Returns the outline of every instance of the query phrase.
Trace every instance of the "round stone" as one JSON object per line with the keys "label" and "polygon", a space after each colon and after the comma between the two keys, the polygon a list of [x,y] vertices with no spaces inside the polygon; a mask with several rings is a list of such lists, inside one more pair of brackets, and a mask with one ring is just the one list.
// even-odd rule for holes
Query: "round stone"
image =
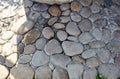
{"label": "round stone", "polygon": [[29,15],[29,17],[32,21],[36,22],[38,18],[40,15],[40,13],[35,11],[31,11]]}
{"label": "round stone", "polygon": [[115,30],[113,33],[113,39],[119,41],[120,39],[120,30]]}
{"label": "round stone", "polygon": [[5,31],[4,33],[3,31],[2,38],[2,39],[7,40],[8,40],[12,37],[14,33],[11,31]]}
{"label": "round stone", "polygon": [[87,7],[85,7],[81,9],[80,14],[82,17],[87,18],[91,15],[91,10]]}
{"label": "round stone", "polygon": [[80,22],[81,20],[81,16],[78,14],[74,12],[72,12],[71,14],[70,12],[71,19],[76,22]]}
{"label": "round stone", "polygon": [[73,56],[72,59],[73,61],[83,64],[85,64],[85,59],[81,58],[83,57],[77,56]]}
{"label": "round stone", "polygon": [[71,35],[76,36],[78,36],[80,33],[80,31],[76,23],[74,22],[69,22],[66,27],[66,32]]}
{"label": "round stone", "polygon": [[61,23],[67,23],[71,20],[69,16],[61,16],[59,20],[60,20]]}
{"label": "round stone", "polygon": [[68,41],[64,41],[62,44],[63,49],[66,55],[71,56],[77,55],[82,53],[83,51],[83,47],[81,43],[79,43]]}
{"label": "round stone", "polygon": [[70,4],[64,3],[66,4],[61,4],[60,7],[61,10],[64,11],[69,9],[70,8]]}
{"label": "round stone", "polygon": [[87,19],[83,19],[79,24],[79,28],[80,28],[82,32],[88,31],[92,30],[92,22],[91,21]]}
{"label": "round stone", "polygon": [[0,79],[6,79],[9,73],[9,70],[4,66],[0,64],[0,76],[1,74]]}
{"label": "round stone", "polygon": [[61,29],[65,28],[65,25],[61,23],[55,23],[53,27],[57,29]]}
{"label": "round stone", "polygon": [[25,64],[31,61],[32,57],[29,55],[23,55],[19,57],[18,62],[18,63]]}
{"label": "round stone", "polygon": [[105,46],[105,43],[102,41],[93,41],[89,43],[89,46],[92,48],[101,48]]}
{"label": "round stone", "polygon": [[44,53],[46,52],[40,51],[36,51],[34,55],[33,54],[32,62],[31,60],[32,65],[37,66],[41,66],[47,64],[49,61],[49,56]]}
{"label": "round stone", "polygon": [[49,19],[48,24],[48,25],[52,26],[56,21],[57,23],[58,17],[53,17]]}
{"label": "round stone", "polygon": [[57,33],[57,38],[61,41],[62,41],[66,40],[68,35],[67,34],[65,31],[59,30]]}
{"label": "round stone", "polygon": [[46,44],[44,49],[47,55],[53,55],[51,54],[61,53],[62,51],[62,47],[61,47],[59,42],[55,39],[51,39],[50,42],[49,40],[47,44]]}
{"label": "round stone", "polygon": [[75,1],[71,3],[71,10],[74,11],[79,11],[82,7],[82,5],[77,1]]}
{"label": "round stone", "polygon": [[92,4],[93,0],[82,0],[80,1],[83,6],[90,6]]}
{"label": "round stone", "polygon": [[51,5],[53,6],[49,7],[48,12],[53,16],[60,16],[61,15],[61,11],[59,7],[56,5]]}
{"label": "round stone", "polygon": [[53,36],[54,38],[54,33],[52,29],[49,27],[45,27],[42,31],[43,36],[48,39],[52,38]]}
{"label": "round stone", "polygon": [[93,22],[96,21],[96,20],[101,18],[102,17],[101,14],[97,13],[93,14],[90,14],[92,15],[88,18]]}
{"label": "round stone", "polygon": [[78,42],[79,42],[78,38],[75,36],[70,36],[67,38],[69,41]]}
{"label": "round stone", "polygon": [[45,12],[42,12],[42,16],[47,19],[51,18],[50,17],[49,13]]}
{"label": "round stone", "polygon": [[66,11],[62,12],[62,15],[65,16],[69,16],[70,14],[70,10],[64,10]]}
{"label": "round stone", "polygon": [[92,13],[96,13],[100,12],[101,7],[96,3],[94,2],[90,8],[91,8]]}
{"label": "round stone", "polygon": [[88,67],[89,67],[93,68],[98,66],[100,61],[96,58],[94,57],[92,58],[87,59],[86,63]]}
{"label": "round stone", "polygon": [[31,54],[35,52],[35,46],[33,45],[28,45],[24,47],[24,54]]}
{"label": "round stone", "polygon": [[103,35],[101,30],[97,28],[96,28],[94,29],[93,29],[91,34],[92,34],[94,38],[95,36],[96,40],[101,40]]}

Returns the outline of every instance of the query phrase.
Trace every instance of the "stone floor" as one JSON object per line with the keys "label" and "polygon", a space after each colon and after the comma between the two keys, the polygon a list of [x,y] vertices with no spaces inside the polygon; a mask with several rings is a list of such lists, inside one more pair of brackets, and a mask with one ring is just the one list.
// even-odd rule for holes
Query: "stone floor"
{"label": "stone floor", "polygon": [[0,0],[0,58],[0,79],[95,79],[96,75],[98,74],[107,78],[108,79],[116,79],[120,77],[120,0],[74,0],[73,2],[60,5],[50,5],[37,3],[30,0],[24,0],[23,2],[19,0]]}

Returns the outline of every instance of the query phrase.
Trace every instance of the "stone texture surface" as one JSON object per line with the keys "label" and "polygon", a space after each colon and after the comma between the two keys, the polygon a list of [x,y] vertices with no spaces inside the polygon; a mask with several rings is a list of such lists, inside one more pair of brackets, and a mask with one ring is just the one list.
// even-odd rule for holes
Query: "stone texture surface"
{"label": "stone texture surface", "polygon": [[79,2],[75,1],[71,3],[71,10],[74,11],[79,11],[82,7],[82,6]]}
{"label": "stone texture surface", "polygon": [[31,54],[35,52],[35,46],[33,45],[28,45],[24,47],[24,54]]}
{"label": "stone texture surface", "polygon": [[57,38],[61,41],[63,41],[67,39],[68,35],[65,31],[63,31],[61,30],[57,32]]}

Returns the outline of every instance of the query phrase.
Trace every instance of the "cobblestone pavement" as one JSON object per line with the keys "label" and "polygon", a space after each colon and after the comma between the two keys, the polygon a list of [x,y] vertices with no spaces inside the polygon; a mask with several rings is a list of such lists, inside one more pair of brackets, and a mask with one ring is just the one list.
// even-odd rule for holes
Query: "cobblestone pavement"
{"label": "cobblestone pavement", "polygon": [[0,79],[95,79],[95,77],[98,73],[101,76],[107,77],[109,79],[117,79],[120,75],[120,0],[74,0],[73,2],[59,5],[50,5],[37,3],[30,0],[24,0],[23,2],[18,0],[0,0],[0,58]]}

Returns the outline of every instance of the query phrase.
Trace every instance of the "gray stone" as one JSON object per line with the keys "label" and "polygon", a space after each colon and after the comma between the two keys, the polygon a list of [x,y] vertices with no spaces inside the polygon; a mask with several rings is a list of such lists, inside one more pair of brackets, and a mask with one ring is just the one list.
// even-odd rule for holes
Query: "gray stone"
{"label": "gray stone", "polygon": [[65,67],[70,63],[71,59],[69,58],[70,57],[62,54],[54,54],[56,55],[52,55],[50,58],[50,61],[53,65],[58,66],[63,68],[67,68]]}
{"label": "gray stone", "polygon": [[111,64],[101,64],[98,69],[98,70],[100,74],[101,75],[109,79],[117,79],[120,75],[119,71],[120,73],[120,71],[115,65]]}
{"label": "gray stone", "polygon": [[33,4],[33,2],[29,0],[22,1],[24,2],[24,7],[31,7]]}
{"label": "gray stone", "polygon": [[85,59],[81,58],[83,57],[77,56],[73,56],[72,59],[74,62],[78,62],[82,64],[85,64]]}
{"label": "gray stone", "polygon": [[101,40],[102,38],[102,31],[100,29],[96,28],[92,30],[92,34],[96,39],[97,40]]}
{"label": "gray stone", "polygon": [[9,74],[9,70],[4,66],[0,64],[0,79],[6,79]]}
{"label": "gray stone", "polygon": [[97,55],[99,59],[102,63],[108,63],[111,57],[110,55],[110,51],[105,49],[98,49],[97,51]]}
{"label": "gray stone", "polygon": [[61,15],[65,16],[69,16],[70,14],[70,10],[67,10],[61,13],[63,14]]}
{"label": "gray stone", "polygon": [[30,62],[32,58],[30,55],[22,55],[24,56],[20,56],[18,60],[18,63],[24,64]]}
{"label": "gray stone", "polygon": [[62,47],[61,47],[59,42],[55,39],[52,39],[46,44],[44,49],[47,55],[53,55],[51,54],[61,53],[62,51]]}
{"label": "gray stone", "polygon": [[113,40],[120,41],[120,30],[115,30],[112,35],[113,35]]}
{"label": "gray stone", "polygon": [[92,69],[86,69],[83,74],[83,79],[95,79],[95,78],[97,74],[97,70],[94,68],[90,68]]}
{"label": "gray stone", "polygon": [[61,29],[65,28],[65,25],[61,23],[55,23],[53,27],[57,29]]}
{"label": "gray stone", "polygon": [[58,17],[53,17],[49,19],[48,24],[48,25],[52,26],[56,21],[57,23]]}
{"label": "gray stone", "polygon": [[53,72],[53,79],[69,79],[67,71],[61,68],[55,68]]}
{"label": "gray stone", "polygon": [[98,59],[98,58],[93,57],[88,59],[87,59],[86,63],[88,67],[93,68],[98,66],[100,62]]}
{"label": "gray stone", "polygon": [[62,41],[66,40],[68,36],[66,32],[61,30],[60,29],[57,33],[57,38],[61,41]]}
{"label": "gray stone", "polygon": [[105,46],[105,43],[101,41],[92,41],[94,42],[90,42],[89,45],[91,48],[101,48]]}
{"label": "gray stone", "polygon": [[47,66],[42,66],[38,68],[37,68],[35,72],[35,79],[52,79],[52,70]]}
{"label": "gray stone", "polygon": [[96,20],[101,18],[102,16],[98,13],[94,13],[96,14],[90,14],[92,15],[88,18],[93,22],[96,21]]}
{"label": "gray stone", "polygon": [[85,31],[90,31],[92,29],[92,25],[91,21],[87,19],[84,19],[79,23],[79,27],[83,33]]}
{"label": "gray stone", "polygon": [[35,11],[31,11],[29,15],[29,19],[30,19],[35,22],[36,22],[38,18],[40,15],[40,13]]}
{"label": "gray stone", "polygon": [[6,63],[5,62],[5,57],[1,55],[0,56],[0,64]]}
{"label": "gray stone", "polygon": [[67,4],[62,4],[60,5],[60,9],[63,11],[68,10],[70,8],[70,4],[66,3]]}
{"label": "gray stone", "polygon": [[42,16],[47,19],[51,18],[50,17],[50,14],[46,12],[42,12]]}
{"label": "gray stone", "polygon": [[89,49],[87,50],[82,53],[82,57],[85,59],[92,57],[94,57],[95,56],[97,52],[96,49]]}
{"label": "gray stone", "polygon": [[71,35],[76,36],[78,36],[80,33],[80,31],[76,23],[74,22],[69,22],[66,27],[66,32]]}
{"label": "gray stone", "polygon": [[54,33],[52,29],[49,27],[45,27],[42,31],[43,36],[47,39],[49,39],[53,37],[54,37]]}
{"label": "gray stone", "polygon": [[90,33],[86,32],[85,32],[81,34],[80,33],[79,39],[82,44],[87,44],[92,41],[93,37]]}
{"label": "gray stone", "polygon": [[87,18],[91,15],[91,10],[89,8],[85,7],[81,9],[80,14],[82,17]]}
{"label": "gray stone", "polygon": [[91,8],[92,13],[96,13],[100,12],[101,7],[100,7],[98,3],[94,2],[93,3],[90,8]]}
{"label": "gray stone", "polygon": [[9,74],[8,79],[33,79],[34,73],[33,67],[32,69],[29,65],[17,64],[17,65],[10,69],[10,76]]}
{"label": "gray stone", "polygon": [[41,38],[37,40],[35,45],[37,49],[41,50],[45,48],[44,47],[47,42],[48,41],[44,38]]}
{"label": "gray stone", "polygon": [[80,1],[83,6],[90,6],[92,4],[93,0],[82,0]]}
{"label": "gray stone", "polygon": [[35,52],[35,46],[33,45],[28,45],[24,47],[24,54],[31,54]]}
{"label": "gray stone", "polygon": [[74,12],[72,12],[71,14],[70,12],[71,19],[76,22],[80,22],[81,20],[81,16],[78,14]]}
{"label": "gray stone", "polygon": [[78,37],[76,36],[69,36],[67,39],[74,42],[79,42]]}
{"label": "gray stone", "polygon": [[34,66],[41,66],[47,64],[49,61],[49,56],[46,55],[45,52],[41,51],[36,51],[34,55],[33,56],[32,61],[31,61]]}
{"label": "gray stone", "polygon": [[69,16],[61,16],[60,19],[59,19],[61,23],[66,23],[70,21],[71,20]]}
{"label": "gray stone", "polygon": [[62,44],[63,49],[66,55],[71,56],[75,55],[80,54],[83,52],[83,47],[81,43],[79,43],[68,41],[64,41]]}
{"label": "gray stone", "polygon": [[68,73],[69,75],[69,79],[81,79],[82,77],[83,69],[84,71],[83,65],[79,64],[69,64],[67,68]]}

